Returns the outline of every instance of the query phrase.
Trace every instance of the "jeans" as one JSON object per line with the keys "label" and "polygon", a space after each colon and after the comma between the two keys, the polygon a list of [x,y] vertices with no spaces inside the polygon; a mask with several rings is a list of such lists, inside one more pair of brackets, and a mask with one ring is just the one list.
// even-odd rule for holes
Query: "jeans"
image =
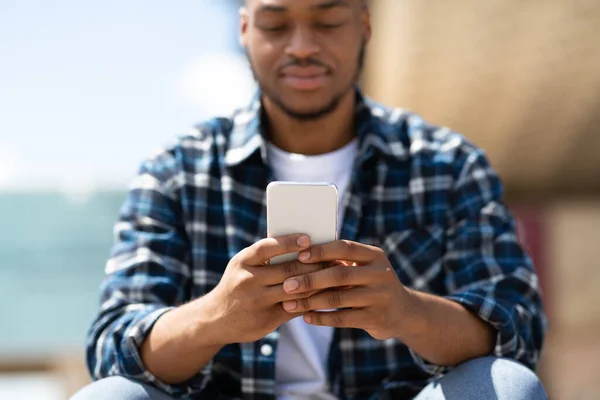
{"label": "jeans", "polygon": [[[524,366],[511,360],[493,357],[485,357],[476,359],[463,363],[442,377],[433,381],[420,392],[413,400],[547,400],[547,396],[540,381],[535,374]],[[148,385],[126,379],[122,377],[110,377],[95,382],[87,386],[74,395],[70,400],[99,400],[103,399],[126,400],[172,400],[172,397]]]}

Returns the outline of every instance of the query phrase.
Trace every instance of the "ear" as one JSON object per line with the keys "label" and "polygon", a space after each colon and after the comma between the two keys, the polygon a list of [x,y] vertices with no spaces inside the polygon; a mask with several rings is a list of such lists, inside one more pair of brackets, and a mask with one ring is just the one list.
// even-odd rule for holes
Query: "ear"
{"label": "ear", "polygon": [[248,40],[248,12],[246,7],[241,7],[239,11],[240,17],[240,35],[239,40],[242,47],[247,48]]}
{"label": "ear", "polygon": [[363,29],[365,41],[366,44],[370,41],[372,34],[371,16],[370,13],[368,6],[365,4],[363,4],[361,14],[361,21]]}

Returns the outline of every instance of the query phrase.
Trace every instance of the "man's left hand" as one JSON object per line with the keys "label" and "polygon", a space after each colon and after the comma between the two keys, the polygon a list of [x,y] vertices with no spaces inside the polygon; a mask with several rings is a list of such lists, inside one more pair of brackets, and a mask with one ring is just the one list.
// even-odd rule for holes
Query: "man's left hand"
{"label": "man's left hand", "polygon": [[[303,312],[305,322],[315,325],[355,328],[363,329],[376,339],[381,340],[398,337],[400,327],[410,319],[414,300],[409,291],[401,283],[382,249],[350,241],[337,241],[326,244],[314,246],[300,253],[299,260],[307,264],[338,261],[336,265],[329,268],[288,279],[284,282],[284,291],[296,294],[318,290],[321,291],[311,297],[283,302],[283,308],[290,313]],[[320,311],[316,310],[341,309],[335,311]]]}

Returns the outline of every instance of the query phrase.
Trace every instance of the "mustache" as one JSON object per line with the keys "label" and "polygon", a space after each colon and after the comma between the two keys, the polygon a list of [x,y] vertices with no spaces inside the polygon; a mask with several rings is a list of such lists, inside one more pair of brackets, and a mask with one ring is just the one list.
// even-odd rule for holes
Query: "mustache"
{"label": "mustache", "polygon": [[323,68],[329,73],[332,69],[326,64],[317,59],[310,57],[305,58],[301,58],[293,57],[279,68],[280,71],[282,71],[288,67],[294,66],[299,67],[304,67],[315,66]]}

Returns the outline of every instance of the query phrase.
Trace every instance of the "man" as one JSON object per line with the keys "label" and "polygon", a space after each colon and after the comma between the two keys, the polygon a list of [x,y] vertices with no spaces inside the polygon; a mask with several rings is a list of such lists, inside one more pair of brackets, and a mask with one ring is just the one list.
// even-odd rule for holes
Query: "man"
{"label": "man", "polygon": [[[182,397],[208,399],[388,399],[546,399],[543,388],[532,371],[538,361],[546,325],[537,278],[530,260],[516,241],[513,221],[503,204],[501,184],[482,152],[456,133],[429,125],[414,114],[385,108],[364,98],[356,87],[371,29],[368,9],[361,0],[248,0],[241,14],[241,39],[261,91],[250,107],[229,118],[213,119],[142,165],[115,229],[117,240],[102,288],[102,307],[89,333],[87,359],[93,378],[100,380],[76,394],[75,399],[166,399]],[[292,236],[266,239],[265,187],[272,180],[332,181],[341,189],[341,241],[313,246],[302,232]],[[271,256],[300,251],[298,261],[277,265],[266,265]]]}

